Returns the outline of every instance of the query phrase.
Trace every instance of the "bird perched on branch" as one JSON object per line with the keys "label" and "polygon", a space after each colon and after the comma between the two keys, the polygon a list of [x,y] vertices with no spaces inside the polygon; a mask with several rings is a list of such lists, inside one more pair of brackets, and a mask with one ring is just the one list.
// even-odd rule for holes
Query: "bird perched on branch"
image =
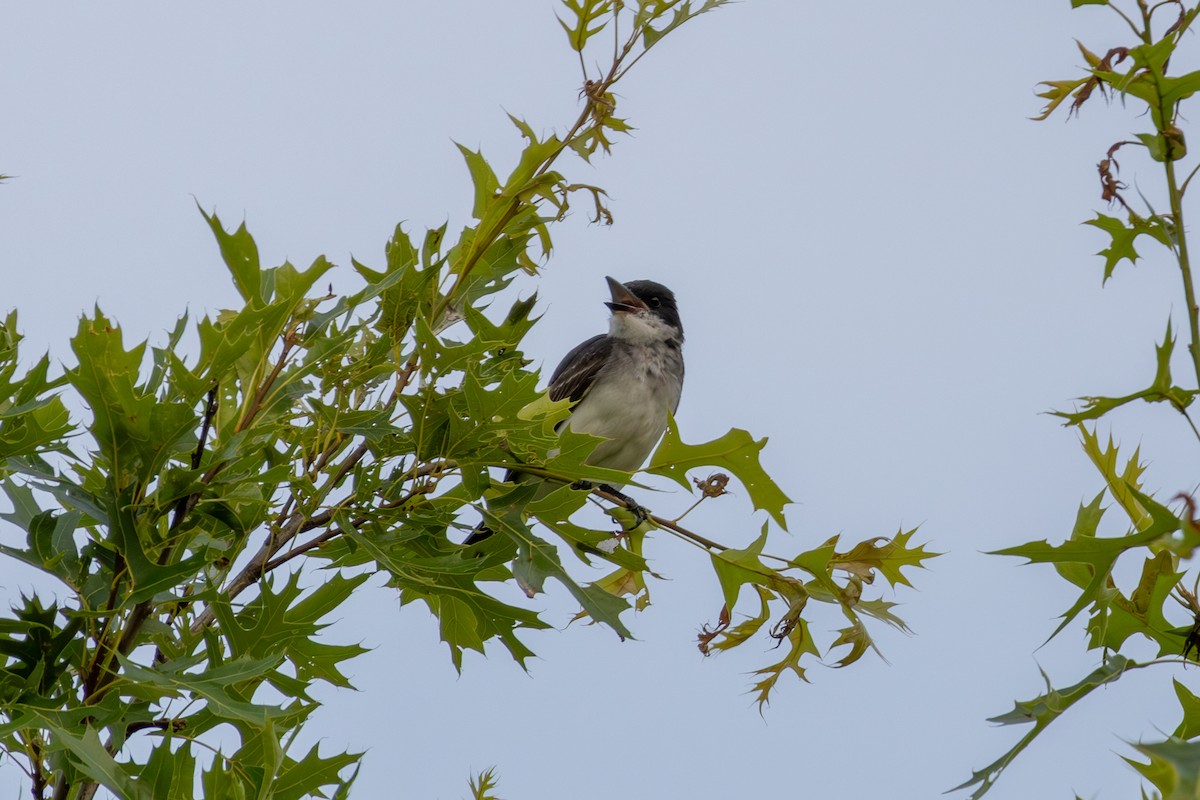
{"label": "bird perched on branch", "polygon": [[[683,331],[674,293],[663,285],[646,279],[622,283],[608,276],[611,301],[605,303],[612,312],[608,333],[594,336],[572,349],[553,372],[548,390],[551,400],[570,399],[572,414],[559,427],[603,438],[587,459],[586,464],[630,473],[640,468],[666,430],[668,415],[678,408],[684,378]],[[482,523],[463,542],[468,545],[481,541],[494,533]],[[639,516],[645,516],[636,503],[619,492],[619,487],[605,486]],[[521,480],[518,473],[510,471],[505,481]]]}

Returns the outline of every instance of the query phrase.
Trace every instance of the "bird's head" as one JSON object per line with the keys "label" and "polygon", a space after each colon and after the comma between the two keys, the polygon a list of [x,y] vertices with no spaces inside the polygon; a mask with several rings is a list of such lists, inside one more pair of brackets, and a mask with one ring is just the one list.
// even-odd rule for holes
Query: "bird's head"
{"label": "bird's head", "polygon": [[606,277],[612,297],[606,304],[612,312],[609,334],[615,338],[644,343],[658,341],[682,343],[683,331],[675,297],[672,291],[660,283],[647,280],[639,280],[622,283],[611,277]]}

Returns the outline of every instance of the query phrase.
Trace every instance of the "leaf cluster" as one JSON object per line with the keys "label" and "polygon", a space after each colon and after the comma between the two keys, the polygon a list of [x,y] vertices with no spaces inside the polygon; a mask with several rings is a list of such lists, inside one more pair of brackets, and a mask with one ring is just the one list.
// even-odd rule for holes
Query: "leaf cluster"
{"label": "leaf cluster", "polygon": [[[1085,396],[1077,410],[1053,412],[1078,432],[1083,451],[1104,481],[1097,496],[1079,506],[1073,528],[1065,540],[1055,545],[1044,539],[1002,549],[997,553],[1051,566],[1074,589],[1075,599],[1050,635],[1052,639],[1078,618],[1086,619],[1087,649],[1097,652],[1098,668],[1072,687],[1056,689],[1047,678],[1047,692],[992,721],[1033,726],[1009,751],[974,775],[957,789],[973,788],[972,799],[985,795],[1005,768],[1054,720],[1094,690],[1142,667],[1178,666],[1196,658],[1200,638],[1200,603],[1197,599],[1194,556],[1200,540],[1193,499],[1185,486],[1174,489],[1175,511],[1144,486],[1140,448],[1123,458],[1111,435],[1103,442],[1095,425],[1114,411],[1138,402],[1161,404],[1175,412],[1198,441],[1200,434],[1188,411],[1200,388],[1200,310],[1196,304],[1183,202],[1198,165],[1181,179],[1178,169],[1189,157],[1180,121],[1186,119],[1184,108],[1200,88],[1200,70],[1172,75],[1171,62],[1190,39],[1187,35],[1200,12],[1197,3],[1171,0],[1154,4],[1119,0],[1073,0],[1072,7],[1102,6],[1116,14],[1133,39],[1100,55],[1077,43],[1086,65],[1080,77],[1041,84],[1047,105],[1036,119],[1045,119],[1070,98],[1068,115],[1076,114],[1098,95],[1135,107],[1154,129],[1113,144],[1098,163],[1102,200],[1121,207],[1121,217],[1099,213],[1086,223],[1105,233],[1109,244],[1101,251],[1105,283],[1124,260],[1134,265],[1141,257],[1134,243],[1155,243],[1179,271],[1186,321],[1188,377],[1178,381],[1171,372],[1177,334],[1170,319],[1155,354],[1154,377],[1147,388],[1116,397]],[[1190,690],[1176,682],[1186,721],[1165,743],[1133,745],[1150,764],[1128,760],[1164,798],[1194,795],[1197,766]],[[1164,198],[1156,204],[1139,193],[1138,207],[1125,195],[1129,187],[1119,179],[1118,152],[1127,147],[1140,148],[1163,177]],[[1114,505],[1122,517],[1120,535],[1101,535],[1100,522]],[[1132,656],[1148,646],[1155,659],[1139,663]],[[1138,573],[1136,583],[1124,582],[1117,576]]]}
{"label": "leaf cluster", "polygon": [[[557,582],[591,620],[629,637],[628,611],[650,604],[643,540],[657,529],[708,552],[724,601],[721,625],[701,636],[704,652],[726,651],[757,636],[786,649],[783,659],[759,670],[754,690],[761,707],[787,671],[805,679],[806,658],[840,653],[832,665],[847,666],[873,647],[866,619],[907,630],[889,602],[863,594],[879,573],[890,586],[909,584],[901,570],[932,555],[910,543],[912,530],[840,548],[838,537],[789,559],[765,554],[766,530],[746,549],[721,545],[659,514],[630,531],[631,514],[605,484],[630,485],[635,477],[587,464],[597,438],[556,430],[570,408],[548,400],[520,347],[536,319],[536,295],[501,305],[498,295],[522,275],[536,274],[552,252],[551,232],[582,191],[598,223],[612,221],[602,189],[568,181],[558,163],[564,154],[589,160],[630,127],[618,116],[613,86],[666,35],[724,2],[565,0],[562,24],[583,71],[582,112],[565,132],[545,135],[513,117],[525,148],[505,175],[479,152],[459,145],[473,186],[472,219],[454,234],[446,224],[415,235],[396,225],[377,263],[352,262],[354,291],[333,291],[330,260],[267,267],[244,223],[234,228],[201,209],[242,305],[200,319],[180,318],[162,346],[133,342],[98,308],[83,317],[71,344],[75,362],[53,378],[47,357],[22,369],[15,313],[0,326],[0,485],[11,509],[3,516],[20,538],[0,545],[0,555],[38,569],[57,583],[58,603],[25,596],[0,623],[0,748],[26,771],[35,798],[91,798],[101,785],[120,797],[345,797],[362,755],[318,746],[297,754],[291,744],[315,710],[314,686],[350,687],[343,665],[364,649],[328,641],[328,619],[372,575],[384,576],[403,604],[426,606],[457,670],[466,653],[500,645],[522,666],[532,654],[522,633],[551,626],[530,606],[501,599],[498,584],[512,582],[531,598]],[[765,441],[737,428],[708,443],[685,444],[673,422],[647,470],[692,488],[689,472],[725,469],[780,529],[788,498],[759,462]],[[805,613],[809,599],[837,608],[848,624],[818,646]],[[582,524],[577,513],[587,503],[598,503],[619,521],[617,531]],[[700,481],[701,502],[724,494],[729,474]],[[468,547],[458,543],[481,517],[496,535]],[[609,67],[590,74],[582,53],[609,50]],[[736,604],[751,593],[757,614],[733,626]],[[490,796],[494,776],[485,772],[471,788],[477,797]],[[514,469],[550,488],[496,479]],[[64,393],[86,412],[81,420],[69,419]],[[583,578],[600,565],[610,570],[600,579]]]}

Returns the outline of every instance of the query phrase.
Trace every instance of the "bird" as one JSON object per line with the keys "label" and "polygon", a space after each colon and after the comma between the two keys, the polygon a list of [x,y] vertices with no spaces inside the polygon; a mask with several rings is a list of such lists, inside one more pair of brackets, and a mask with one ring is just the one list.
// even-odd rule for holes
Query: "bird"
{"label": "bird", "polygon": [[[606,276],[611,300],[604,303],[611,311],[608,332],[591,337],[570,350],[551,375],[548,391],[551,401],[567,400],[571,403],[571,414],[558,428],[603,438],[585,461],[589,465],[632,473],[641,467],[667,428],[668,414],[674,414],[680,402],[685,372],[682,350],[684,333],[674,293],[664,285],[647,279],[623,283]],[[481,522],[462,544],[471,545],[490,537],[493,532]],[[643,520],[645,511],[619,492],[620,486],[605,485]],[[506,482],[530,479],[511,469],[506,476]],[[589,484],[581,482],[581,488],[590,488]]]}

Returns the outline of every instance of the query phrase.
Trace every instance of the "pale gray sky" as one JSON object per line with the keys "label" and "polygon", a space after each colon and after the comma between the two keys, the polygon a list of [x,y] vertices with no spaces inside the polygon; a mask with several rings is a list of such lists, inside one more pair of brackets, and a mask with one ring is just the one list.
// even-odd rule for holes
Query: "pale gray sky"
{"label": "pale gray sky", "polygon": [[[678,420],[688,441],[708,439],[735,425],[772,438],[764,459],[797,504],[788,511],[792,534],[772,534],[771,551],[801,551],[840,531],[853,541],[921,524],[919,539],[946,553],[897,597],[916,637],[878,633],[890,665],[870,656],[845,671],[813,669],[811,686],[787,680],[763,719],[745,693],[749,671],[769,662],[765,642],[705,661],[693,646],[696,629],[717,616],[721,592],[703,556],[665,535],[653,543],[653,606],[630,621],[639,640],[621,643],[606,629],[576,626],[527,638],[539,655],[527,676],[502,653],[471,657],[456,677],[432,618],[417,605],[401,610],[389,590],[363,587],[329,637],[375,648],[348,666],[359,693],[330,693],[308,732],[328,747],[368,749],[356,797],[465,797],[468,774],[496,764],[504,798],[935,797],[996,757],[1025,731],[984,722],[1042,689],[1038,663],[1064,686],[1092,669],[1080,622],[1035,654],[1072,599],[1052,572],[979,553],[1036,538],[1061,539],[1101,484],[1071,434],[1042,413],[1081,394],[1133,392],[1151,381],[1153,346],[1178,298],[1176,273],[1159,257],[1101,287],[1100,232],[1077,225],[1099,207],[1094,162],[1137,121],[1096,102],[1078,122],[1034,124],[1036,81],[1070,76],[1080,61],[1073,36],[1100,52],[1119,41],[1105,13],[1044,0],[827,3],[749,0],[699,20],[673,35],[620,86],[620,113],[639,129],[594,167],[567,165],[570,176],[608,189],[617,224],[597,229],[580,213],[556,233],[556,254],[537,286],[546,316],[526,342],[529,353],[553,367],[568,344],[604,329],[604,276],[657,279],[676,289],[687,332],[688,382]],[[201,314],[236,302],[196,202],[250,228],[267,264],[333,259],[335,288],[350,284],[349,256],[377,265],[393,224],[461,226],[470,206],[469,178],[451,139],[480,148],[503,173],[520,145],[505,110],[541,129],[566,126],[578,112],[578,67],[553,16],[553,2],[428,2],[7,5],[0,9],[0,172],[18,176],[0,189],[0,310],[16,307],[31,345],[66,360],[79,313],[98,302],[131,339],[161,338],[185,306]],[[1178,722],[1167,673],[1128,677],[1062,718],[1006,775],[991,797],[1134,797],[1138,779],[1112,752]],[[1151,460],[1147,483],[1169,496],[1194,482],[1195,443],[1163,408],[1117,414],[1115,436]],[[749,543],[761,524],[736,497],[689,518],[698,530],[732,544]],[[534,603],[560,625],[575,611],[569,597],[555,593]],[[38,583],[0,563],[0,592],[7,598]],[[23,797],[16,770],[0,764],[0,797]],[[687,497],[672,493],[651,504],[666,511],[685,508]],[[1157,176],[1143,167],[1138,186],[1157,192]]]}

